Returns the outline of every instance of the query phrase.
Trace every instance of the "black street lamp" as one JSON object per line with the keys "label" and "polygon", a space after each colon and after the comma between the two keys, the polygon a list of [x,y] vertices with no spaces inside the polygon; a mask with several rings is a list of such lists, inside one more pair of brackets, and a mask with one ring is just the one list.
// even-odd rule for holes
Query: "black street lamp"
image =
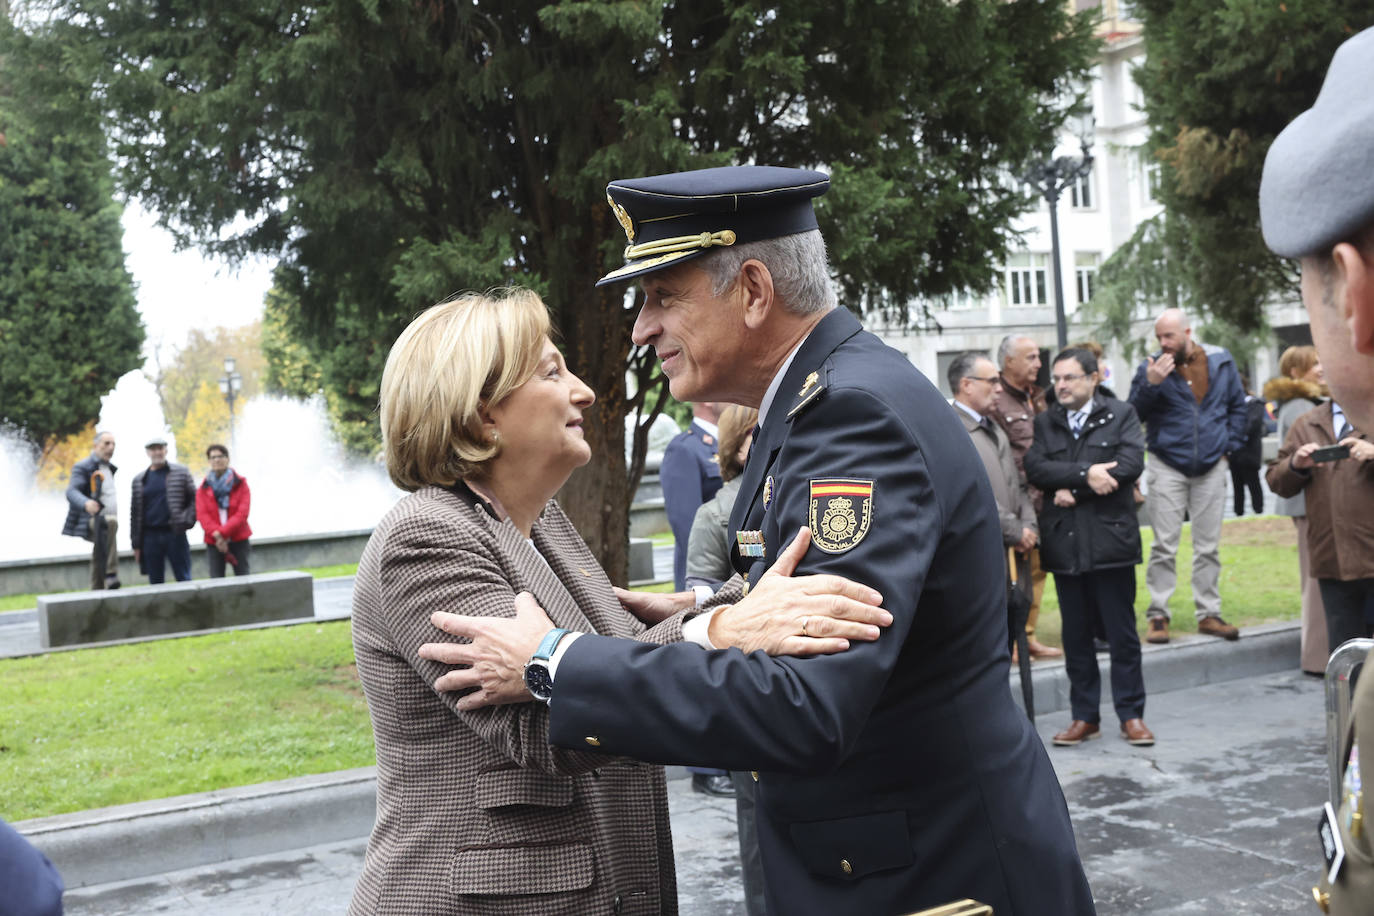
{"label": "black street lamp", "polygon": [[226,400],[229,411],[229,432],[231,446],[234,440],[234,407],[236,398],[242,387],[241,375],[236,370],[236,361],[233,356],[225,357],[224,364],[225,375],[219,379],[219,387]]}
{"label": "black street lamp", "polygon": [[1065,311],[1057,214],[1057,205],[1063,190],[1090,174],[1093,162],[1092,150],[1094,121],[1090,113],[1077,119],[1081,156],[1051,156],[1033,165],[1024,176],[1025,180],[1041,193],[1048,205],[1050,219],[1052,264],[1058,348],[1061,352],[1068,345],[1067,320]]}

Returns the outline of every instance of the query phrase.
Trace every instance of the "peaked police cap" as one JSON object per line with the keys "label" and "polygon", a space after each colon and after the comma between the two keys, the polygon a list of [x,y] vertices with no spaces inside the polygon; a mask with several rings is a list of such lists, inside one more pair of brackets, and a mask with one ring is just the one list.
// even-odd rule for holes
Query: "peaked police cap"
{"label": "peaked police cap", "polygon": [[598,286],[635,277],[689,260],[718,248],[805,232],[818,228],[811,200],[829,189],[829,176],[817,171],[766,166],[738,166],[706,169],[611,182],[607,188],[607,200],[626,233],[625,265],[599,279]]}

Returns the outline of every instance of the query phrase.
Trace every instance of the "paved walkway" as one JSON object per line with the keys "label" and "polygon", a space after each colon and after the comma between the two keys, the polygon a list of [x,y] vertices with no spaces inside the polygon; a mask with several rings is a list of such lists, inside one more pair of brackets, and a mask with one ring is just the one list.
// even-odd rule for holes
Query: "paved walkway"
{"label": "paved walkway", "polygon": [[[1319,681],[1294,671],[1151,695],[1146,719],[1160,738],[1154,749],[1131,748],[1117,737],[1109,704],[1102,709],[1107,735],[1077,748],[1049,750],[1070,806],[1080,848],[1100,914],[1284,914],[1310,911],[1310,890],[1319,860],[1314,827],[1326,787],[1322,689]],[[70,891],[65,899],[69,916],[120,916],[155,912],[169,916],[242,916],[275,913],[309,916],[344,912],[361,864],[366,841],[358,839],[171,873],[134,881]],[[669,786],[682,916],[742,916],[732,803],[691,793],[688,780],[676,777]],[[1064,712],[1041,716],[1036,726],[1045,743],[1068,719]]]}

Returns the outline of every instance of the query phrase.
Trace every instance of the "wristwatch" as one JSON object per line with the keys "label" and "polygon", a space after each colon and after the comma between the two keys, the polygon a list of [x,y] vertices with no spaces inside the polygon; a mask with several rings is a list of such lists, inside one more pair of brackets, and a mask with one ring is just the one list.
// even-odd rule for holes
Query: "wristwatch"
{"label": "wristwatch", "polygon": [[523,674],[525,685],[534,698],[547,704],[551,701],[553,689],[553,680],[548,662],[561,640],[570,631],[562,628],[556,628],[549,631],[541,641],[534,654],[524,667]]}

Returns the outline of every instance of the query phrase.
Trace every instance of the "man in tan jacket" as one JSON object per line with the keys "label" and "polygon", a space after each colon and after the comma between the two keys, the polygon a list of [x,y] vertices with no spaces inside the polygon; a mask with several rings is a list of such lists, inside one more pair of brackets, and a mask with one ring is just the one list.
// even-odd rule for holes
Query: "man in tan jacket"
{"label": "man in tan jacket", "polygon": [[961,354],[948,366],[947,375],[957,414],[970,435],[992,485],[1005,547],[1014,547],[1017,554],[1017,582],[1028,583],[1030,571],[1029,555],[1039,541],[1037,518],[1024,477],[1018,469],[1007,435],[989,416],[995,412],[994,398],[1001,385],[995,366],[987,357],[975,352]]}
{"label": "man in tan jacket", "polygon": [[[1374,29],[1367,29],[1346,40],[1336,53],[1316,103],[1281,132],[1267,152],[1260,192],[1260,210],[1265,241],[1276,254],[1301,259],[1302,297],[1309,314],[1311,329],[1331,391],[1356,429],[1374,430]],[[1369,914],[1374,900],[1374,833],[1362,784],[1374,773],[1374,656],[1371,652],[1355,691],[1352,720],[1343,745],[1342,797],[1335,800],[1335,816],[1324,825],[1327,859],[1313,894],[1322,911],[1337,914]],[[1345,854],[1339,863],[1333,859],[1337,837]]]}

